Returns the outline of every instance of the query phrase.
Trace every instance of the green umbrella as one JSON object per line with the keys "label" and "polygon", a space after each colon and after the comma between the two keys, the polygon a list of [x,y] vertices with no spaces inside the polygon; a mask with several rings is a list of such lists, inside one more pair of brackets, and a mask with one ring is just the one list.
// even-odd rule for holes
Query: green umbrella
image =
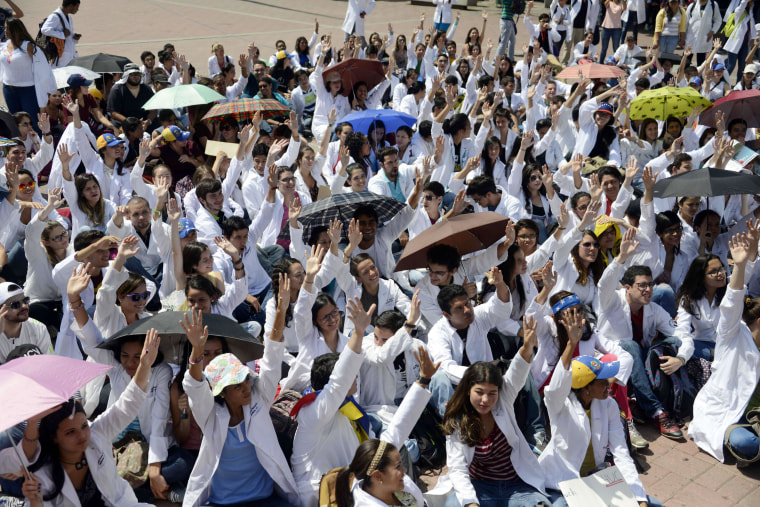
{"label": "green umbrella", "polygon": [[184,84],[176,86],[165,88],[154,95],[143,107],[145,110],[171,109],[194,105],[198,105],[205,104],[226,98],[209,87],[203,85],[193,84]]}
{"label": "green umbrella", "polygon": [[691,115],[695,107],[706,108],[713,104],[697,91],[690,87],[663,87],[658,89],[642,91],[631,103],[630,116],[631,120],[642,120],[648,118],[664,121],[671,116],[679,118]]}

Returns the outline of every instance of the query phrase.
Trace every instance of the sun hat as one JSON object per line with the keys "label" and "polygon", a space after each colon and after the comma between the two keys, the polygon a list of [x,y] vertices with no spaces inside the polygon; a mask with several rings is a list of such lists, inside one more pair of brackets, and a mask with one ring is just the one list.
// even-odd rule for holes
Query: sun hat
{"label": "sun hat", "polygon": [[241,384],[245,379],[253,374],[250,368],[242,363],[237,357],[230,353],[226,353],[218,356],[209,363],[204,370],[204,374],[211,386],[213,395],[217,396],[223,391],[225,387]]}
{"label": "sun hat", "polygon": [[127,76],[134,73],[141,73],[140,69],[136,64],[132,63],[128,63],[124,66],[123,71],[123,76]]}
{"label": "sun hat", "polygon": [[125,144],[125,141],[121,139],[110,133],[106,133],[98,137],[97,142],[97,149],[100,150],[106,147],[111,147],[116,146],[120,144]]}
{"label": "sun hat", "polygon": [[572,389],[578,389],[583,388],[596,379],[607,379],[615,377],[619,370],[620,365],[619,361],[603,362],[591,356],[578,356],[572,360]]}

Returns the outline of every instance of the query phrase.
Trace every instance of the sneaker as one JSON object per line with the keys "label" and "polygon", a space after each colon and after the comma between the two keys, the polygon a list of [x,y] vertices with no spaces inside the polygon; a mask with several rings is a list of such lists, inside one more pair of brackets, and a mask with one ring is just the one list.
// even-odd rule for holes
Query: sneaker
{"label": "sneaker", "polygon": [[648,442],[638,431],[633,420],[634,419],[627,419],[627,428],[629,435],[631,444],[633,448],[638,449],[643,449],[648,448]]}
{"label": "sneaker", "polygon": [[180,488],[178,489],[174,489],[170,491],[167,498],[168,502],[179,504],[182,504],[184,499],[185,493],[185,488]]}
{"label": "sneaker", "polygon": [[666,412],[662,412],[659,416],[654,417],[652,420],[654,425],[662,435],[668,438],[676,440],[683,438],[683,433]]}
{"label": "sneaker", "polygon": [[639,424],[646,424],[647,420],[647,416],[640,408],[636,403],[635,399],[630,399],[629,404],[633,420],[635,422]]}

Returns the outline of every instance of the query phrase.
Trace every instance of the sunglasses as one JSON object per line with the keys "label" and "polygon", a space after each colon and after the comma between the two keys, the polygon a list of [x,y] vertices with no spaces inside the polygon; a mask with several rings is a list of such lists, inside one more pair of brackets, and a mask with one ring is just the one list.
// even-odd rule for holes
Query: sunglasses
{"label": "sunglasses", "polygon": [[145,301],[149,298],[150,294],[147,290],[146,292],[129,294],[128,294],[122,297],[127,298],[128,298],[135,302]]}
{"label": "sunglasses", "polygon": [[532,175],[530,178],[530,182],[533,182],[541,179],[541,177],[537,175]]}
{"label": "sunglasses", "polygon": [[635,286],[641,291],[643,291],[648,289],[652,290],[655,285],[655,282],[643,282],[641,283],[636,283]]}
{"label": "sunglasses", "polygon": [[110,260],[114,260],[116,257],[118,253],[118,248],[110,248],[109,251],[109,258]]}
{"label": "sunglasses", "polygon": [[590,248],[599,249],[600,245],[598,242],[583,242],[585,243],[581,243],[581,246],[585,248]]}
{"label": "sunglasses", "polygon": [[432,201],[435,197],[434,195],[430,194],[424,194],[423,196],[424,200],[428,201]]}
{"label": "sunglasses", "polygon": [[233,130],[234,127],[230,125],[224,125],[226,126],[222,126],[221,129],[223,131],[228,131]]}
{"label": "sunglasses", "polygon": [[26,189],[32,190],[36,187],[36,183],[33,181],[30,182],[25,184],[19,184],[18,188],[19,188],[20,191],[24,191]]}
{"label": "sunglasses", "polygon": [[17,310],[21,308],[23,304],[23,306],[28,306],[30,303],[30,298],[28,297],[24,297],[23,299],[19,300],[9,303],[7,303],[8,307],[12,310]]}
{"label": "sunglasses", "polygon": [[288,177],[286,178],[285,178],[278,180],[282,183],[288,184],[289,183],[295,182],[297,180],[293,177]]}

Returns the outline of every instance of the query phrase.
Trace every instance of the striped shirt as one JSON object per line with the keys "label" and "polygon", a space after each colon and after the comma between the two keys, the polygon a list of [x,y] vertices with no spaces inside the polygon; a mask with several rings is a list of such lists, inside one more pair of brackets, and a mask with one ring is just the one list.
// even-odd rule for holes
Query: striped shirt
{"label": "striped shirt", "polygon": [[480,479],[498,481],[516,481],[518,477],[511,461],[511,456],[512,448],[496,423],[490,434],[476,445],[473,459],[469,467],[470,479]]}
{"label": "striped shirt", "polygon": [[511,10],[512,4],[512,0],[502,0],[501,19],[513,19],[513,14]]}

